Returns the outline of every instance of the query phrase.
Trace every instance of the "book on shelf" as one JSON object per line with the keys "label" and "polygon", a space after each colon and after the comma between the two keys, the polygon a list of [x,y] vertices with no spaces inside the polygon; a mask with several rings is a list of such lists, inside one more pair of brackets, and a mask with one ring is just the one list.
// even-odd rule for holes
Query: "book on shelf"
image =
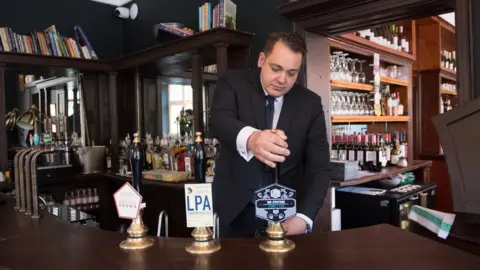
{"label": "book on shelf", "polygon": [[30,54],[75,58],[92,59],[98,60],[98,57],[83,31],[79,25],[74,26],[75,38],[67,37],[60,34],[53,24],[42,32],[34,31],[24,35],[13,32],[11,28],[5,27],[0,27],[0,51]]}
{"label": "book on shelf", "polygon": [[215,64],[211,65],[205,66],[203,68],[203,72],[215,74],[217,73],[217,65]]}
{"label": "book on shelf", "polygon": [[218,0],[218,4],[213,6],[211,2],[207,2],[198,8],[199,22],[199,31],[204,31],[219,27],[224,27],[232,29],[236,29],[236,12],[237,8],[235,3],[230,0]]}

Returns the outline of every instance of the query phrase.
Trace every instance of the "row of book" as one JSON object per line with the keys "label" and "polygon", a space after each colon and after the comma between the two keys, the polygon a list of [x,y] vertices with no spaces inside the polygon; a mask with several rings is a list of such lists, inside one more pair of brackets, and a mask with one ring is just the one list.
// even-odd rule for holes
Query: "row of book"
{"label": "row of book", "polygon": [[209,2],[204,3],[203,5],[198,8],[199,14],[199,31],[204,31],[209,30],[213,28],[220,27],[224,27],[232,29],[236,29],[236,12],[237,8],[235,3],[230,0],[218,0],[218,4],[214,5]]}
{"label": "row of book", "polygon": [[65,37],[58,32],[54,26],[49,27],[42,32],[33,31],[26,35],[23,35],[13,32],[11,28],[5,27],[0,27],[0,51],[33,54],[37,54],[51,56],[90,59],[98,60],[98,57],[95,51],[89,42],[81,27],[77,25],[74,28],[75,38]]}

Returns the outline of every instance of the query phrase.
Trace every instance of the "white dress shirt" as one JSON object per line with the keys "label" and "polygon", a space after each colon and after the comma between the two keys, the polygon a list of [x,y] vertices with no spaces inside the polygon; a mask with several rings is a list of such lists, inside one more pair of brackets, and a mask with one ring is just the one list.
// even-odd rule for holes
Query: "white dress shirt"
{"label": "white dress shirt", "polygon": [[[251,160],[254,155],[251,150],[247,149],[247,143],[248,139],[253,132],[258,131],[258,129],[249,126],[245,126],[238,134],[236,140],[237,151],[247,162]],[[277,125],[282,107],[283,103],[283,96],[275,98],[274,103],[274,115],[272,125],[272,129],[275,129]],[[305,215],[297,212],[297,216],[303,219],[308,225],[307,231],[310,231],[313,225],[313,223],[311,219]],[[263,89],[266,97],[269,94]],[[266,106],[268,101],[266,99]],[[262,86],[263,87],[263,83]]]}

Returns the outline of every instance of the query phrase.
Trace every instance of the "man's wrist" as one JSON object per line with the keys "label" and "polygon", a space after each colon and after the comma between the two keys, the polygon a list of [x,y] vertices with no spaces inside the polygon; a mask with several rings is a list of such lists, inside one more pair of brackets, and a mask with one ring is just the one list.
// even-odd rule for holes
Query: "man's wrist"
{"label": "man's wrist", "polygon": [[301,213],[298,213],[295,215],[305,221],[306,225],[305,233],[311,232],[312,231],[313,223],[311,219],[305,215]]}

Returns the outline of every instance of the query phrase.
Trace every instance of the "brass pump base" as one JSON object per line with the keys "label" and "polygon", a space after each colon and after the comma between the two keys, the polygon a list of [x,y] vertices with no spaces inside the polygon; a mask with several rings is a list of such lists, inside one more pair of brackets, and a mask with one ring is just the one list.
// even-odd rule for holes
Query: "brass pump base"
{"label": "brass pump base", "polygon": [[196,227],[192,233],[192,237],[195,238],[193,242],[186,245],[185,248],[186,251],[193,254],[208,254],[213,253],[221,249],[221,245],[213,240],[213,234],[211,230],[207,227]]}
{"label": "brass pump base", "polygon": [[146,237],[143,237],[139,238],[128,238],[120,243],[120,247],[123,249],[130,249],[128,250],[135,249],[144,249],[149,247],[153,245],[155,242],[152,238]]}
{"label": "brass pump base", "polygon": [[154,238],[147,237],[148,229],[144,224],[142,218],[142,209],[135,220],[133,220],[127,231],[128,236],[126,240],[122,241],[119,248],[132,250],[133,249],[144,249],[152,246],[155,242]]}
{"label": "brass pump base", "polygon": [[267,239],[259,244],[260,249],[266,252],[270,252],[272,253],[276,252],[281,253],[290,251],[295,248],[295,244],[292,240],[285,239],[286,231],[282,223],[270,223],[266,231],[267,235]]}

